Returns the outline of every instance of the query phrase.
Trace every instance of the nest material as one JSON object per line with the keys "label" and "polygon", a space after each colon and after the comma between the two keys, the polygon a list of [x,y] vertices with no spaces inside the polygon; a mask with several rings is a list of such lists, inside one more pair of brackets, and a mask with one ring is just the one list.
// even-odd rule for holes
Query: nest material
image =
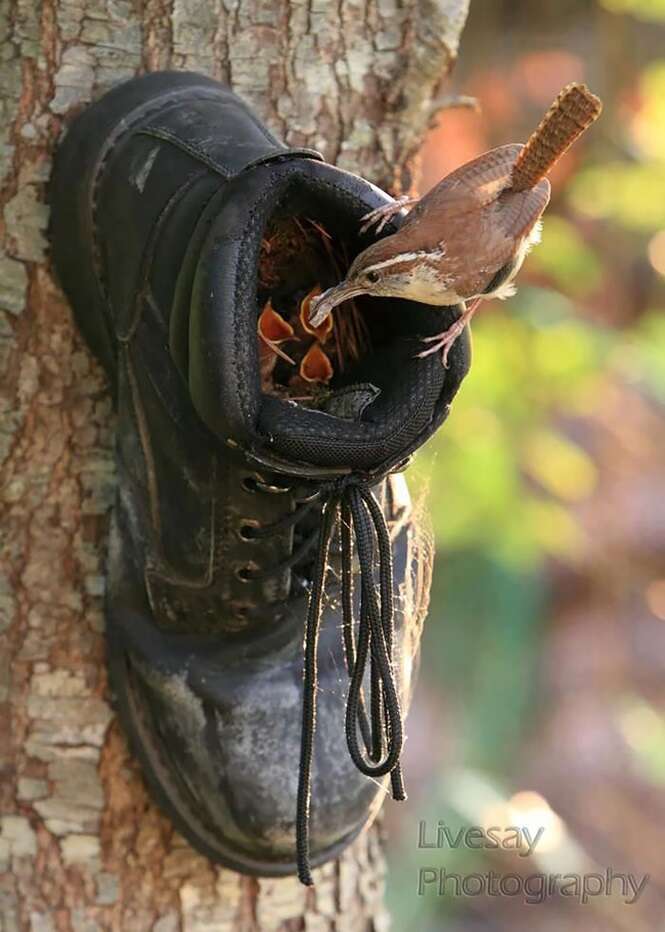
{"label": "nest material", "polygon": [[334,240],[322,225],[310,219],[292,217],[272,223],[263,242],[259,263],[259,312],[257,322],[262,388],[264,393],[288,398],[308,406],[319,407],[330,395],[330,384],[337,373],[341,374],[365,355],[370,347],[368,330],[355,303],[351,300],[340,306],[321,326],[314,328],[309,322],[310,301],[322,291],[322,282],[331,283],[342,279],[349,262],[345,245]]}

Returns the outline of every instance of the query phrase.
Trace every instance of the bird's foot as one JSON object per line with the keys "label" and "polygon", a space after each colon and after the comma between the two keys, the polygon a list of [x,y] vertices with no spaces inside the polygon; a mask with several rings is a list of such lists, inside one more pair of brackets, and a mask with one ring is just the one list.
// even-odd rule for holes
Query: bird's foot
{"label": "bird's foot", "polygon": [[448,369],[448,355],[459,335],[463,332],[465,324],[461,324],[462,318],[444,332],[423,339],[422,342],[432,344],[428,348],[417,354],[417,358],[424,358],[442,349],[442,362],[444,367]]}
{"label": "bird's foot", "polygon": [[377,208],[364,215],[361,219],[360,233],[364,235],[373,225],[377,224],[375,232],[380,233],[388,221],[405,207],[415,204],[419,199],[414,197],[410,197],[405,195],[398,198],[390,203]]}
{"label": "bird's foot", "polygon": [[436,352],[442,349],[442,363],[445,368],[448,368],[448,356],[452,347],[457,339],[462,333],[470,321],[478,306],[481,299],[479,298],[474,301],[451,326],[444,331],[428,337],[422,338],[422,343],[431,344],[428,348],[417,354],[417,358],[423,358]]}

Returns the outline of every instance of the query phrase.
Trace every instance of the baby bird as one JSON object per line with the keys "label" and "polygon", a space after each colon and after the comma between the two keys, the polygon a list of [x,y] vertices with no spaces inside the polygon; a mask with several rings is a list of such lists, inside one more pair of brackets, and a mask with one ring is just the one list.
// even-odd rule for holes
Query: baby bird
{"label": "baby bird", "polygon": [[355,258],[344,280],[311,302],[310,325],[319,326],[338,304],[361,294],[403,298],[441,307],[464,303],[465,310],[449,329],[423,341],[430,344],[419,356],[441,351],[444,367],[453,344],[469,322],[481,301],[493,297],[504,299],[515,293],[512,281],[532,246],[540,240],[540,219],[550,199],[550,184],[545,175],[577,137],[597,119],[602,109],[601,101],[582,84],[569,84],[560,93],[526,145],[514,144],[494,148],[452,172],[420,199],[402,198],[366,214],[361,233],[377,223],[377,232],[405,206],[415,204],[397,232],[373,243]]}

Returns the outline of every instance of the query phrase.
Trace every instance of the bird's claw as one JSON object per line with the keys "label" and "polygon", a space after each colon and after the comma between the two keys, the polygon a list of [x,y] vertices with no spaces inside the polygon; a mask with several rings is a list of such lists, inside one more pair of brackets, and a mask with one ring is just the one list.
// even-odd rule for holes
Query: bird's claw
{"label": "bird's claw", "polygon": [[434,335],[422,338],[422,343],[431,343],[432,345],[417,355],[417,358],[423,358],[439,350],[443,350],[442,361],[444,368],[448,369],[448,356],[456,340],[463,332],[473,317],[483,298],[482,294],[466,304],[464,311],[447,330]]}
{"label": "bird's claw", "polygon": [[445,331],[441,333],[431,336],[422,338],[422,343],[431,343],[432,345],[416,355],[416,358],[424,358],[443,349],[442,358],[442,363],[445,369],[449,369],[448,356],[455,342],[463,331],[466,325],[466,321],[459,320]]}
{"label": "bird's claw", "polygon": [[375,233],[380,233],[390,219],[401,211],[406,204],[414,203],[417,199],[405,195],[400,197],[389,203],[376,208],[369,212],[361,218],[360,234],[364,234],[375,224],[377,224]]}

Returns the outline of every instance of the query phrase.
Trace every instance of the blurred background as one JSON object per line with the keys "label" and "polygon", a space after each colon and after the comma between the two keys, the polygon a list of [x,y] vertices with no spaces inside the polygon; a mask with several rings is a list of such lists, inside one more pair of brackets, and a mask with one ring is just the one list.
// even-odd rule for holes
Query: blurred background
{"label": "blurred background", "polygon": [[[665,0],[473,0],[451,91],[477,98],[481,110],[444,110],[422,148],[422,193],[453,168],[494,145],[525,140],[559,89],[571,80],[583,80],[604,100],[604,115],[552,173],[553,195],[542,237],[518,278],[518,296],[483,306],[473,323],[474,362],[445,427],[417,458],[411,484],[416,496],[429,485],[436,543],[435,583],[424,637],[420,679],[409,722],[405,761],[409,801],[385,807],[389,857],[388,900],[397,930],[632,930],[665,930],[665,156]],[[436,896],[436,885],[417,895],[418,870],[426,866],[463,874],[603,873],[607,868],[650,878],[638,902],[627,906],[619,887],[585,905],[558,895],[528,906],[520,896]],[[523,825],[546,829],[534,853],[525,858],[504,850],[418,849],[418,821],[425,820],[431,841],[440,820],[451,828]]]}

